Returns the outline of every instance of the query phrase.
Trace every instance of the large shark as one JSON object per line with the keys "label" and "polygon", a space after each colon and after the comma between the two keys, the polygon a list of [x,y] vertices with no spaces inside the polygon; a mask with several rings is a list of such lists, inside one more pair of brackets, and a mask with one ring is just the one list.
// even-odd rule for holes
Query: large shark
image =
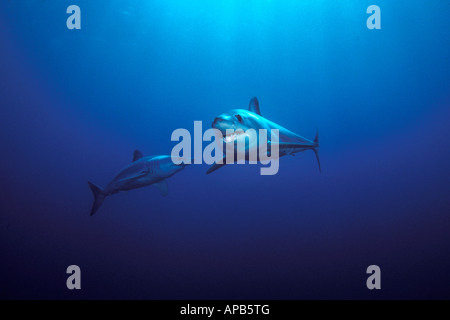
{"label": "large shark", "polygon": [[[267,129],[268,146],[271,144],[270,140],[271,134],[275,133],[272,129],[278,129],[278,141],[279,157],[287,155],[293,155],[296,153],[311,150],[315,153],[319,168],[319,171],[321,171],[318,149],[319,148],[318,131],[314,140],[309,140],[261,116],[258,99],[254,96],[250,101],[248,110],[242,109],[234,109],[222,114],[214,119],[212,127],[220,131],[223,137],[224,150],[227,150],[226,145],[232,143],[236,145],[238,140],[249,138],[249,136],[243,133],[249,129],[254,129],[257,134],[253,142],[248,139],[246,144],[244,141],[245,149],[243,153],[248,158],[250,148],[255,147],[259,139],[259,129]],[[220,168],[226,164],[226,155],[221,163],[215,163],[208,169],[207,174],[208,174]],[[227,130],[235,131],[227,135]]]}
{"label": "large shark", "polygon": [[88,183],[93,193],[95,198],[90,215],[94,215],[103,202],[105,197],[122,191],[126,191],[151,185],[156,186],[162,195],[166,196],[168,192],[167,181],[165,180],[185,168],[186,164],[183,162],[177,165],[172,160],[171,156],[167,155],[150,156],[144,157],[140,150],[135,150],[133,156],[133,162],[119,172],[119,173],[104,189],[88,181]]}

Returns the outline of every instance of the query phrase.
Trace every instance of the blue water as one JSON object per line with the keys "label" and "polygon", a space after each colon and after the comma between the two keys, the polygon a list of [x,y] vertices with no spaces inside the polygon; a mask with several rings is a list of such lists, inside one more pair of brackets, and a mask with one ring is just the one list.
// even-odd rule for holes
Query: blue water
{"label": "blue water", "polygon": [[[339,298],[450,298],[450,264],[450,127],[450,3],[446,0],[424,1],[202,0],[181,1],[31,0],[0,2],[0,133],[1,159],[0,226],[1,232],[0,297],[5,298],[134,298],[157,299],[294,299]],[[206,176],[207,165],[193,165],[168,180],[170,194],[163,198],[154,186],[108,197],[95,217],[88,216],[93,199],[87,180],[105,186],[132,158],[133,149],[140,149],[146,155],[169,154],[175,143],[169,140],[173,130],[181,127],[193,131],[193,120],[202,120],[206,131],[216,116],[232,108],[245,108],[253,95],[259,98],[262,115],[311,140],[317,128],[320,132],[321,175],[312,151],[281,159],[278,175],[261,177],[258,166],[228,166]],[[366,287],[366,268],[373,263],[381,267],[383,290],[369,291]],[[82,269],[82,291],[66,290],[66,268],[73,263]],[[73,3],[81,6],[82,30],[68,30],[66,8]],[[381,7],[381,30],[368,30],[366,8],[373,3]]]}

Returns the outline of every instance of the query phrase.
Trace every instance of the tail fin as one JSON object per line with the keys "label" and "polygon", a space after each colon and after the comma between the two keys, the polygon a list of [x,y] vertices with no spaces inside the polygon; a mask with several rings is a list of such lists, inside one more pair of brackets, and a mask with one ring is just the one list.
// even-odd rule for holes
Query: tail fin
{"label": "tail fin", "polygon": [[91,189],[93,193],[94,197],[94,203],[91,210],[90,215],[93,216],[102,204],[106,196],[103,189],[100,187],[88,181],[89,186]]}
{"label": "tail fin", "polygon": [[319,155],[318,149],[319,147],[319,134],[318,129],[315,137],[314,140],[315,145],[313,149],[312,150],[314,151],[318,164],[320,173],[321,171],[321,167]]}

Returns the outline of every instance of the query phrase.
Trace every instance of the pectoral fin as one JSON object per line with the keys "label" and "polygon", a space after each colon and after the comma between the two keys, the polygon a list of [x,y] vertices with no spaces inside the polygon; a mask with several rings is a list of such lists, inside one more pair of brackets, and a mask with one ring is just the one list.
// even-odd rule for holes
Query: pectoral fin
{"label": "pectoral fin", "polygon": [[166,180],[162,180],[162,181],[153,184],[160,192],[162,196],[167,196],[168,192],[168,185]]}
{"label": "pectoral fin", "polygon": [[225,165],[226,164],[215,164],[213,165],[208,169],[206,173],[209,174],[215,171]]}
{"label": "pectoral fin", "polygon": [[218,169],[219,169],[226,164],[226,156],[222,159],[222,163],[215,163],[209,167],[209,168],[206,173],[207,174],[209,174],[217,170]]}

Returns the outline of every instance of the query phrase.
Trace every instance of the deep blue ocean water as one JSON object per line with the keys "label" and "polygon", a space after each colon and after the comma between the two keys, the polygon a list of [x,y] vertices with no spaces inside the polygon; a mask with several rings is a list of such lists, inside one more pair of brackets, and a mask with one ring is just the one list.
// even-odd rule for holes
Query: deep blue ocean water
{"label": "deep blue ocean water", "polygon": [[[120,298],[173,299],[450,298],[450,28],[450,4],[447,0],[425,1],[199,0],[181,1],[32,0],[0,2],[0,139],[1,143],[0,242],[0,298]],[[281,159],[278,175],[261,177],[258,166],[228,166],[206,176],[207,165],[193,165],[168,180],[170,194],[163,198],[153,186],[108,197],[95,217],[88,216],[93,199],[87,180],[105,186],[132,158],[133,149],[139,149],[146,155],[169,154],[175,143],[169,140],[174,128],[193,129],[194,119],[203,121],[205,131],[216,116],[232,108],[245,108],[253,95],[259,98],[262,115],[310,139],[320,130],[321,174],[312,151]],[[66,288],[66,268],[73,263],[82,269],[82,290],[70,291]],[[366,266],[379,264],[382,274],[382,291],[366,289]],[[381,31],[366,28],[367,7],[373,3],[381,7]],[[67,7],[72,4],[80,5],[82,30],[67,30]]]}

